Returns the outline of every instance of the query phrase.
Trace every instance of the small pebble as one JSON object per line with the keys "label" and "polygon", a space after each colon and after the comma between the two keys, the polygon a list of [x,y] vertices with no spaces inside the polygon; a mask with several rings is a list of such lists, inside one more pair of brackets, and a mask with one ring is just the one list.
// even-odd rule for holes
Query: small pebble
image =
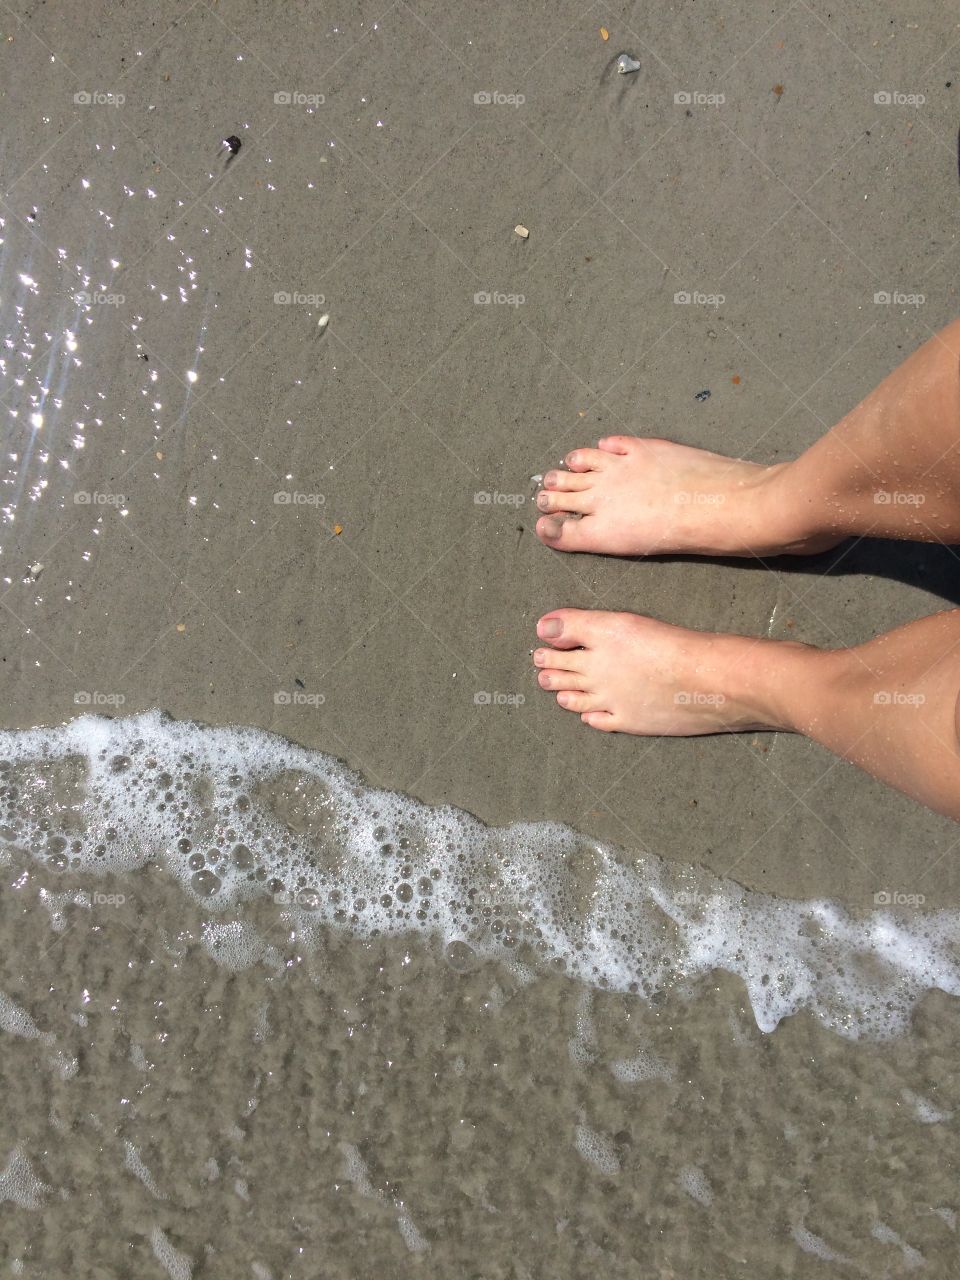
{"label": "small pebble", "polygon": [[37,581],[42,573],[45,566],[40,562],[35,562],[29,565],[27,574],[24,581]]}
{"label": "small pebble", "polygon": [[524,240],[528,238],[530,233],[527,227],[519,223],[514,229],[517,236]]}
{"label": "small pebble", "polygon": [[640,70],[641,64],[627,53],[621,53],[617,59],[617,70],[619,74],[629,74]]}
{"label": "small pebble", "polygon": [[325,314],[320,317],[318,321],[318,329],[322,332],[325,330],[329,322],[330,318],[329,314]]}
{"label": "small pebble", "polygon": [[235,156],[241,148],[242,144],[241,139],[235,135],[232,135],[224,139],[223,145],[229,148],[232,156]]}
{"label": "small pebble", "polygon": [[712,392],[708,389],[704,389],[695,394],[695,400],[702,402],[710,398]]}

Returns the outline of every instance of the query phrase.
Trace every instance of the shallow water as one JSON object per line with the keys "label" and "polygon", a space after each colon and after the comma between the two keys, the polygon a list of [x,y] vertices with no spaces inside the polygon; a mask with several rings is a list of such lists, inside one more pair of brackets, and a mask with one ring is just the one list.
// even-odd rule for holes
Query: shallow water
{"label": "shallow water", "polygon": [[[931,1274],[955,1247],[957,1071],[957,915],[873,912],[856,921],[836,904],[781,901],[695,871],[594,843],[552,823],[490,830],[467,815],[370,788],[334,760],[259,731],[202,728],[152,714],[113,721],[86,716],[61,728],[0,734],[4,849],[2,912],[3,1121],[9,1258],[25,1275],[128,1274],[295,1276],[399,1274],[416,1259],[418,1274],[676,1276],[807,1275],[831,1268],[890,1276],[927,1263]],[[857,1186],[857,1197],[836,1197],[836,1186]]]}

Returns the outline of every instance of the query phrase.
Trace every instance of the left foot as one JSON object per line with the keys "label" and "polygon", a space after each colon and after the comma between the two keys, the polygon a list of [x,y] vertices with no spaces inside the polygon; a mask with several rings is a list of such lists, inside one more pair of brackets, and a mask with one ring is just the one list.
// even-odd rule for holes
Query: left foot
{"label": "left foot", "polygon": [[786,672],[771,680],[771,670],[790,654],[799,657],[816,652],[803,645],[727,634],[702,633],[627,613],[559,609],[545,615],[537,625],[538,636],[552,647],[534,650],[540,687],[556,692],[558,705],[579,714],[584,723],[601,730],[660,736],[682,736],[794,727],[774,697],[758,695],[758,690],[778,687]]}

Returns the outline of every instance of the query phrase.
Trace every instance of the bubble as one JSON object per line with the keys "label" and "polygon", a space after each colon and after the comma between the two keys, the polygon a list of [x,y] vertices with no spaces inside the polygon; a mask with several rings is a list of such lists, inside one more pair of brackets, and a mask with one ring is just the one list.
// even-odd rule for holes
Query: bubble
{"label": "bubble", "polygon": [[234,866],[243,869],[251,868],[254,864],[254,858],[252,853],[246,845],[242,844],[236,844],[231,855],[231,860]]}
{"label": "bubble", "polygon": [[478,961],[476,953],[466,942],[459,940],[449,943],[445,949],[444,956],[451,968],[458,972],[465,973],[469,972],[476,968]]}
{"label": "bubble", "polygon": [[191,878],[191,884],[195,891],[202,896],[211,897],[220,890],[222,883],[219,877],[207,868],[196,872]]}

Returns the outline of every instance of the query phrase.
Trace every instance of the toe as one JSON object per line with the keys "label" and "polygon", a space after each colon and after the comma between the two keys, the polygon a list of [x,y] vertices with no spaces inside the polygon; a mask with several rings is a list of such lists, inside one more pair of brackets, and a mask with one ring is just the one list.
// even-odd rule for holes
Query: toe
{"label": "toe", "polygon": [[565,515],[558,513],[543,516],[537,521],[536,530],[538,537],[547,545],[554,549],[571,552],[588,552],[595,549],[593,523],[595,516],[588,514],[580,518],[574,515]]}
{"label": "toe", "polygon": [[537,631],[538,637],[557,649],[572,649],[582,647],[587,644],[593,617],[592,610],[560,609],[549,612],[538,621]]}
{"label": "toe", "polygon": [[580,514],[590,511],[593,507],[593,496],[589,491],[581,492],[558,491],[543,489],[537,495],[536,502],[540,512],[551,513],[562,511],[573,512]]}
{"label": "toe", "polygon": [[566,470],[551,470],[543,476],[543,489],[570,492],[581,491],[589,487],[592,483],[589,473],[577,473]]}
{"label": "toe", "polygon": [[598,446],[602,452],[623,455],[627,454],[636,442],[634,437],[615,435],[598,440]]}
{"label": "toe", "polygon": [[610,463],[609,454],[598,449],[582,448],[573,451],[567,455],[564,461],[571,471],[578,472],[584,472],[602,470]]}
{"label": "toe", "polygon": [[539,670],[538,677],[538,684],[542,689],[557,691],[573,691],[584,692],[584,677],[580,674],[575,672],[556,669]]}
{"label": "toe", "polygon": [[606,732],[616,731],[617,723],[616,716],[607,711],[601,710],[597,711],[589,711],[581,713],[581,720],[590,727]]}
{"label": "toe", "polygon": [[534,666],[538,668],[579,672],[585,670],[585,656],[580,650],[571,650],[567,651],[550,648],[537,648],[533,654]]}
{"label": "toe", "polygon": [[585,691],[572,688],[568,686],[560,690],[556,695],[558,704],[562,708],[579,714],[592,713],[602,710],[602,700],[595,694]]}

